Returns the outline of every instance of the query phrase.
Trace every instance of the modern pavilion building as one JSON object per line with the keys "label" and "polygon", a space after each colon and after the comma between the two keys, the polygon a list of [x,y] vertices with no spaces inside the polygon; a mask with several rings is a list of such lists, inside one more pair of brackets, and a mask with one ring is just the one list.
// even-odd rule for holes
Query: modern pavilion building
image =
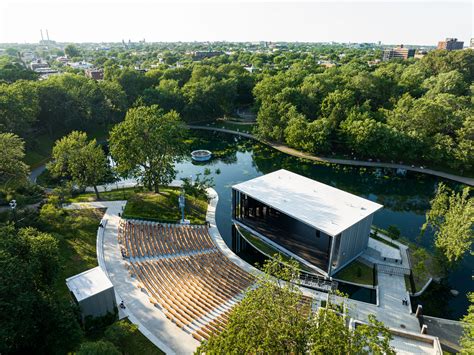
{"label": "modern pavilion building", "polygon": [[[303,263],[326,277],[331,276],[363,253],[367,247],[374,213],[383,207],[382,205],[283,169],[233,186],[232,191],[232,210],[234,223],[273,247]],[[239,251],[239,243],[235,243],[234,250]]]}

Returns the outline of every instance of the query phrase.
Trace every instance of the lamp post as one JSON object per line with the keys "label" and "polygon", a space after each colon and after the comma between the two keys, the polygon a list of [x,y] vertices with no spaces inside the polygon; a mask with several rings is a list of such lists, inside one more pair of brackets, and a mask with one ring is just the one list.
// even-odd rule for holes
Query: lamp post
{"label": "lamp post", "polygon": [[14,199],[9,202],[10,207],[12,210],[14,223],[16,223],[16,211],[17,203],[15,199]]}
{"label": "lamp post", "polygon": [[185,197],[184,190],[183,188],[181,195],[178,197],[179,207],[181,210],[182,220],[181,218],[181,223],[184,223],[185,221],[184,209],[185,207]]}

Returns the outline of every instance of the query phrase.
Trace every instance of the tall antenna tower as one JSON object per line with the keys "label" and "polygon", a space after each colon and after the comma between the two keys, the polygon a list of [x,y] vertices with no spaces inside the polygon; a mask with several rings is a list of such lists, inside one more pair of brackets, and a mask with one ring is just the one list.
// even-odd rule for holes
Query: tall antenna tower
{"label": "tall antenna tower", "polygon": [[48,29],[46,29],[46,32],[48,43],[50,39],[49,40],[49,36]]}
{"label": "tall antenna tower", "polygon": [[40,29],[41,39],[41,41],[45,41],[44,40],[42,29]]}

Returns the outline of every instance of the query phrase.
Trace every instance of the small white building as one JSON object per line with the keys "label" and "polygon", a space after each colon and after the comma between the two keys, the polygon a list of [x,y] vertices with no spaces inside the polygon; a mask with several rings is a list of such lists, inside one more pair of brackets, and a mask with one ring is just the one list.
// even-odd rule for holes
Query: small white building
{"label": "small white building", "polygon": [[74,297],[81,309],[83,319],[87,316],[99,317],[105,315],[109,312],[115,312],[116,308],[116,302],[114,288],[104,271],[99,266],[66,279],[66,285]]}

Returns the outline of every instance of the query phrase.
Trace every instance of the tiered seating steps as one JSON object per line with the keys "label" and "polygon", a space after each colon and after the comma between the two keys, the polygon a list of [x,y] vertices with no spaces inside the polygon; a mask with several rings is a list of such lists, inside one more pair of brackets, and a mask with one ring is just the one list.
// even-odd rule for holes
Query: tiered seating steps
{"label": "tiered seating steps", "polygon": [[243,298],[244,291],[253,285],[254,277],[237,266],[224,256],[214,244],[206,226],[161,224],[147,221],[123,220],[119,229],[119,242],[122,248],[122,255],[130,261],[130,272],[140,283],[150,297],[150,301],[162,310],[164,314],[178,326],[198,340],[208,339],[211,333],[223,331],[232,307]]}

